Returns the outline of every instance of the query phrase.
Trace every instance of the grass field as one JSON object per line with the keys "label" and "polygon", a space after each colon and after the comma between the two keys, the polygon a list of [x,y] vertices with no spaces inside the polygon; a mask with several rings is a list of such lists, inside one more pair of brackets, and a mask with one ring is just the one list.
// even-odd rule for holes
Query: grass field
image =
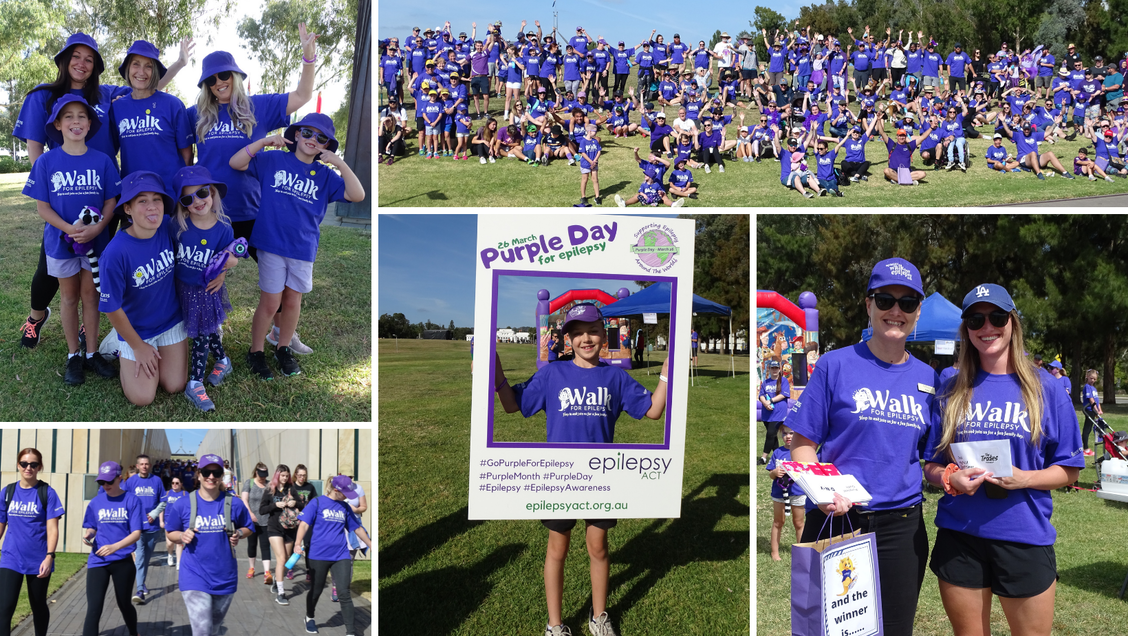
{"label": "grass field", "polygon": [[[209,387],[209,395],[217,407],[211,414],[197,411],[183,395],[169,395],[159,391],[155,403],[144,409],[128,404],[117,380],[105,380],[88,371],[86,384],[69,388],[62,381],[67,348],[58,311],[60,298],[57,294],[51,306],[55,314],[44,327],[40,346],[30,350],[20,346],[20,329],[27,317],[31,279],[36,267],[43,227],[33,201],[21,194],[25,175],[0,175],[0,222],[6,230],[0,234],[0,361],[0,421],[208,421],[371,421],[371,233],[333,227],[322,228],[318,258],[314,271],[314,290],[304,297],[298,331],[315,354],[299,357],[303,374],[289,378],[278,373],[267,344],[268,360],[277,375],[269,384],[253,378],[243,362],[249,346],[251,319],[258,301],[257,265],[248,258],[229,273],[226,282],[233,309],[225,325],[224,345],[236,368],[221,387]],[[109,320],[102,317],[101,335],[110,331]]]}
{"label": "grass field", "polygon": [[[1093,493],[1085,491],[1055,492],[1052,522],[1059,534],[1055,547],[1060,579],[1057,588],[1052,634],[1066,636],[1105,636],[1124,633],[1124,601],[1116,598],[1128,567],[1124,549],[1128,542],[1127,504],[1100,499]],[[757,634],[780,636],[790,633],[790,545],[795,541],[790,519],[786,520],[781,546],[782,562],[771,561],[769,533],[772,521],[771,481],[763,467],[758,465],[755,480],[757,493],[756,526]],[[936,576],[928,569],[922,588],[914,633],[920,636],[947,636],[952,632],[940,598]],[[925,515],[930,550],[934,546],[936,529],[933,520],[940,492],[925,492]],[[1105,419],[1115,430],[1128,429],[1128,406],[1105,406]],[[999,636],[1011,634],[997,599],[992,608],[991,633]],[[1079,486],[1091,487],[1096,475],[1091,458],[1087,458],[1087,467],[1080,473]],[[757,421],[757,454],[764,443],[765,427]]]}
{"label": "grass field", "polygon": [[[88,555],[84,554],[68,553],[59,552],[56,556],[55,569],[51,577],[48,590],[48,595],[52,594],[77,573],[84,568],[88,560]],[[23,585],[10,626],[13,630],[20,622],[31,614],[26,585]]]}
{"label": "grass field", "polygon": [[[841,187],[845,198],[826,197],[808,200],[780,185],[780,165],[771,159],[758,164],[726,160],[726,173],[693,170],[694,178],[700,189],[699,200],[688,200],[686,206],[759,207],[793,206],[814,207],[870,206],[875,207],[929,206],[934,207],[994,205],[1122,193],[1128,193],[1128,180],[1090,182],[1082,177],[1070,182],[1058,176],[1039,182],[1032,173],[1003,174],[990,170],[981,159],[994,131],[993,124],[978,129],[983,135],[968,142],[970,161],[967,173],[927,170],[926,182],[916,187],[898,187],[884,181],[881,175],[888,155],[875,129],[866,157],[872,162],[869,181]],[[408,141],[409,156],[378,168],[379,206],[442,207],[564,207],[579,203],[579,169],[560,159],[545,167],[532,167],[513,159],[498,160],[497,164],[480,165],[476,157],[463,161],[419,158],[417,137]],[[632,148],[639,147],[644,159],[650,140],[637,136],[618,140],[604,130],[597,135],[603,147],[599,173],[603,206],[615,207],[614,194],[627,198],[636,193],[643,178],[633,157]],[[1069,170],[1079,148],[1091,144],[1082,138],[1048,147]],[[504,108],[504,97],[490,99],[490,114],[500,119]],[[746,113],[746,124],[756,124],[757,111],[737,109]],[[677,107],[664,108],[671,121],[677,116]],[[408,116],[413,116],[413,98],[407,95]],[[727,139],[736,138],[734,125],[727,130]],[[1014,152],[1014,145],[1005,140],[1004,145]],[[381,105],[386,104],[386,94],[381,92]],[[590,182],[587,195],[595,196]],[[631,121],[640,120],[636,111]],[[627,86],[635,84],[633,75]],[[839,162],[845,151],[839,151]]]}
{"label": "grass field", "polygon": [[[390,340],[379,348],[380,544],[378,587],[381,633],[446,634],[536,634],[547,621],[542,574],[547,531],[536,521],[468,521],[467,500],[471,388],[469,345],[463,342],[400,341],[398,354]],[[748,358],[737,358],[737,378],[727,377],[728,358],[701,354],[701,375],[689,393],[686,458],[681,518],[668,520],[623,519],[609,534],[611,562],[609,611],[622,634],[746,634],[750,632],[749,539],[749,391]],[[565,570],[564,620],[577,636],[583,633],[590,599],[588,564],[582,536],[574,536]],[[498,350],[507,376],[522,380],[533,373],[531,348],[514,346]],[[645,370],[631,373],[645,383]]]}

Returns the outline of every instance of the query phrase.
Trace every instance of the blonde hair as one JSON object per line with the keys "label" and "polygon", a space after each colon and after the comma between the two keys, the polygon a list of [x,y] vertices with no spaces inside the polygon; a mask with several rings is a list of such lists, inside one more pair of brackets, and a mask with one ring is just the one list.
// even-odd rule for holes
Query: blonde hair
{"label": "blonde hair", "polygon": [[[936,448],[937,454],[949,449],[950,445],[956,441],[962,425],[966,422],[973,390],[972,385],[980,367],[979,351],[971,344],[965,318],[959,327],[960,345],[957,373],[949,391],[942,395],[943,417],[942,421],[943,431],[941,439]],[[1009,313],[1012,330],[1009,345],[1010,360],[1016,370],[1022,398],[1026,405],[1030,424],[1030,443],[1035,447],[1039,445],[1042,432],[1041,420],[1044,408],[1044,393],[1038,369],[1026,358],[1021,324],[1016,310]]]}
{"label": "blonde hair", "polygon": [[[229,226],[231,225],[231,221],[224,211],[224,207],[218,189],[212,184],[208,184],[211,198],[212,199],[211,210],[216,216],[219,222]],[[190,213],[184,205],[179,200],[182,195],[178,194],[175,199],[176,201],[176,217],[179,227],[177,233],[177,237],[187,230],[187,218]],[[216,248],[222,250],[222,245]]]}
{"label": "blonde hair", "polygon": [[[158,90],[161,77],[158,61],[146,56],[135,54],[129,54],[124,61],[124,67],[128,75],[129,69],[133,58],[137,58],[143,60],[148,60],[152,63],[150,78],[148,85],[142,88],[154,92]],[[132,79],[127,77],[127,82],[132,88]]]}
{"label": "blonde hair", "polygon": [[1086,384],[1088,381],[1091,376],[1095,381],[1099,376],[1098,372],[1094,369],[1088,369],[1085,373],[1085,378]]}
{"label": "blonde hair", "polygon": [[[247,136],[251,138],[254,127],[257,123],[252,105],[245,91],[241,77],[237,78],[238,73],[232,72],[232,93],[228,108],[228,113],[233,125]],[[206,134],[218,123],[219,102],[205,83],[201,88],[196,104],[198,117],[196,129],[197,143],[204,143]]]}

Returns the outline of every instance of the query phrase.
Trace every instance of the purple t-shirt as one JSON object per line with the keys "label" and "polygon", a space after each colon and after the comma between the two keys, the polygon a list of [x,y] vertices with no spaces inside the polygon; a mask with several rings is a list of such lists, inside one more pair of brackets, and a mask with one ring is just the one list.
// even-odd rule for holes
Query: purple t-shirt
{"label": "purple t-shirt", "polygon": [[[197,514],[194,540],[184,547],[178,582],[180,590],[202,591],[214,595],[234,594],[237,588],[238,574],[236,560],[223,524],[224,502],[222,497],[212,502],[204,500],[197,491],[189,496],[197,498]],[[188,497],[182,497],[165,511],[166,532],[181,532],[188,529],[191,519],[191,503]],[[233,496],[231,500],[231,517],[236,529],[255,530],[250,514],[241,498]]]}
{"label": "purple t-shirt", "polygon": [[179,151],[192,148],[195,141],[195,130],[189,124],[186,108],[178,98],[170,94],[158,91],[146,99],[134,99],[131,95],[115,101],[110,109],[110,124],[112,137],[121,154],[121,176],[143,170],[155,172],[160,175],[166,188],[171,189],[174,175],[186,165]]}
{"label": "purple t-shirt", "polygon": [[118,542],[134,532],[142,530],[146,512],[142,510],[141,501],[128,490],[117,497],[110,497],[102,490],[87,506],[82,524],[82,528],[94,528],[97,532],[93,541],[94,545],[88,559],[88,568],[103,567],[113,562],[127,558],[135,552],[136,543],[126,546],[107,556],[103,557],[96,554],[98,549]]}
{"label": "purple t-shirt", "polygon": [[905,144],[897,144],[894,139],[889,139],[886,143],[889,154],[888,167],[894,170],[902,167],[906,168],[910,168],[912,154],[915,150],[917,146],[917,141],[910,141]]}
{"label": "purple t-shirt", "polygon": [[307,504],[299,516],[299,520],[306,522],[310,527],[310,547],[308,558],[314,560],[335,562],[350,559],[347,533],[361,527],[361,523],[346,501],[336,501],[327,496],[318,496]]}
{"label": "purple t-shirt", "polygon": [[[182,320],[181,311],[174,284],[175,246],[173,235],[176,222],[172,216],[165,215],[161,226],[153,236],[147,239],[137,239],[124,230],[115,235],[100,259],[101,285],[99,311],[107,314],[123,308],[132,326],[142,339],[152,338],[170,329]],[[118,339],[124,343],[124,338],[119,334]]]}
{"label": "purple t-shirt", "polygon": [[569,362],[557,362],[539,370],[529,380],[512,387],[522,413],[526,418],[544,409],[547,417],[547,441],[551,443],[612,443],[614,438],[614,426],[620,414],[625,411],[634,419],[642,419],[651,406],[651,393],[619,367],[610,366],[602,362],[595,368],[586,369]]}
{"label": "purple t-shirt", "polygon": [[[766,378],[761,382],[758,397],[763,397],[769,400],[777,395],[782,395],[790,397],[790,387],[786,378],[781,377],[778,381],[770,378]],[[781,400],[773,403],[773,409],[762,408],[762,421],[769,422],[781,422],[786,419],[788,411],[788,400]]]}
{"label": "purple t-shirt", "polygon": [[[21,574],[38,575],[40,565],[47,555],[47,520],[60,517],[65,514],[65,510],[54,488],[48,487],[47,510],[42,510],[37,488],[23,489],[17,481],[12,501],[6,509],[0,508],[0,523],[7,524],[3,549],[0,553],[0,568],[12,570]],[[0,487],[0,498],[5,489]]]}
{"label": "purple t-shirt", "polygon": [[854,475],[873,498],[867,509],[875,511],[904,508],[920,503],[922,474],[920,459],[932,456],[927,443],[932,429],[941,423],[937,398],[938,376],[933,369],[914,357],[901,364],[888,364],[876,358],[864,342],[829,352],[820,358],[805,390],[788,415],[787,425],[800,435],[822,446],[818,461],[833,463],[842,474]]}
{"label": "purple t-shirt", "polygon": [[[955,442],[1003,439],[1009,442],[1013,465],[1022,470],[1040,470],[1053,465],[1084,468],[1085,464],[1075,412],[1063,387],[1054,377],[1042,371],[1037,374],[1042,384],[1044,404],[1041,435],[1037,448],[1031,444],[1030,423],[1016,375],[992,375],[981,370],[976,376],[967,417],[958,430]],[[1052,545],[1056,539],[1056,531],[1050,522],[1053,507],[1051,492],[1031,488],[1008,491],[1006,499],[990,499],[982,486],[972,495],[953,496],[945,494],[937,505],[936,526],[988,539],[1015,541],[1033,545]],[[944,430],[939,426],[932,431],[929,448],[936,447]],[[930,457],[929,461],[946,465],[951,460],[947,452]]]}
{"label": "purple t-shirt", "polygon": [[345,186],[343,178],[328,165],[315,161],[310,164],[303,163],[292,153],[280,151],[259,152],[250,163],[247,173],[261,183],[262,205],[250,239],[252,246],[280,256],[311,262],[315,261],[319,238],[320,221],[324,218],[329,203],[344,200]]}
{"label": "purple t-shirt", "polygon": [[[121,179],[112,158],[88,146],[84,154],[75,156],[69,155],[61,148],[53,149],[46,152],[35,162],[22,193],[37,201],[45,201],[66,223],[75,223],[83,206],[91,206],[101,212],[106,201],[117,198],[121,192]],[[68,259],[77,257],[72,247],[64,241],[62,231],[44,222],[43,243],[47,255],[57,259]],[[101,254],[110,241],[110,231],[108,223],[93,242],[97,254]]]}
{"label": "purple t-shirt", "polygon": [[[195,227],[190,216],[186,221],[187,229],[177,237],[177,262],[175,270],[176,279],[191,285],[200,286],[203,272],[217,252],[228,246],[234,239],[233,231],[230,225],[217,221],[210,229],[204,230]],[[179,231],[178,224],[175,231]]]}
{"label": "purple t-shirt", "polygon": [[147,521],[147,514],[157,507],[166,493],[161,479],[153,473],[147,478],[143,478],[139,475],[128,478],[121,485],[122,489],[131,493],[139,499],[142,507],[142,531],[147,532],[159,530],[159,521],[155,516],[152,524]]}
{"label": "purple t-shirt", "polygon": [[[770,472],[776,468],[779,462],[792,461],[791,450],[782,446],[775,449],[771,454],[767,462],[765,469]],[[779,480],[773,480],[771,488],[771,497],[778,498],[783,498],[783,490]],[[801,487],[796,483],[792,483],[788,490],[789,497],[802,496],[806,496]]]}

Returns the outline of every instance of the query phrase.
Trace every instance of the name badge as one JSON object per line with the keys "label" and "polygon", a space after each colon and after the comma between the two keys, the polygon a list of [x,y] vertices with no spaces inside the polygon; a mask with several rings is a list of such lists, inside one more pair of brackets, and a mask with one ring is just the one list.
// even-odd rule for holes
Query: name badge
{"label": "name badge", "polygon": [[918,383],[918,390],[930,394],[935,395],[935,387],[927,385],[922,383]]}

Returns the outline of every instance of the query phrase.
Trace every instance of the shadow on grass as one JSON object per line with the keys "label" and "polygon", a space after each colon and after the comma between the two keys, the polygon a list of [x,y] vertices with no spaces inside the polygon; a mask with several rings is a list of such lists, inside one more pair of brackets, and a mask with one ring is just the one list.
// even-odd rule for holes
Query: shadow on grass
{"label": "shadow on grass", "polygon": [[620,181],[614,184],[603,186],[601,186],[600,191],[601,196],[613,195],[624,190],[625,186],[630,185],[631,181]]}
{"label": "shadow on grass", "polygon": [[441,191],[437,190],[434,190],[382,204],[385,205],[396,205],[421,197],[425,197],[430,200],[440,200],[444,201],[450,199],[447,195]]}
{"label": "shadow on grass", "polygon": [[406,568],[444,544],[484,522],[480,520],[468,520],[468,506],[464,507],[429,524],[409,533],[390,545],[381,549],[379,553],[379,578],[387,578]]}
{"label": "shadow on grass", "polygon": [[1122,561],[1099,561],[1059,571],[1060,584],[1087,591],[1118,600],[1118,593],[1122,591],[1126,582],[1124,576],[1128,571],[1128,564]]}
{"label": "shadow on grass", "polygon": [[[724,517],[749,517],[750,507],[737,499],[742,488],[751,488],[750,475],[746,473],[733,474],[714,474],[682,499],[681,517],[667,524],[668,520],[654,520],[648,527],[610,555],[612,564],[626,564],[627,568],[611,577],[609,590],[629,588],[611,610],[615,616],[622,616],[643,599],[658,582],[675,568],[696,562],[736,560],[750,548],[748,531],[719,531],[714,529]],[[566,624],[586,623],[590,596],[581,612],[565,619]],[[716,488],[715,496],[700,496],[709,488]]]}
{"label": "shadow on grass", "polygon": [[732,369],[714,368],[710,369],[698,369],[695,373],[695,377],[716,378],[730,378],[751,375],[748,371],[735,370],[735,376],[734,377]]}
{"label": "shadow on grass", "polygon": [[[379,595],[380,613],[379,633],[445,636],[459,626],[472,612],[476,611],[490,594],[494,586],[488,579],[498,570],[508,565],[529,547],[523,543],[512,543],[500,547],[480,561],[470,567],[448,567],[416,575],[380,591]],[[467,514],[465,509],[455,514]]]}

